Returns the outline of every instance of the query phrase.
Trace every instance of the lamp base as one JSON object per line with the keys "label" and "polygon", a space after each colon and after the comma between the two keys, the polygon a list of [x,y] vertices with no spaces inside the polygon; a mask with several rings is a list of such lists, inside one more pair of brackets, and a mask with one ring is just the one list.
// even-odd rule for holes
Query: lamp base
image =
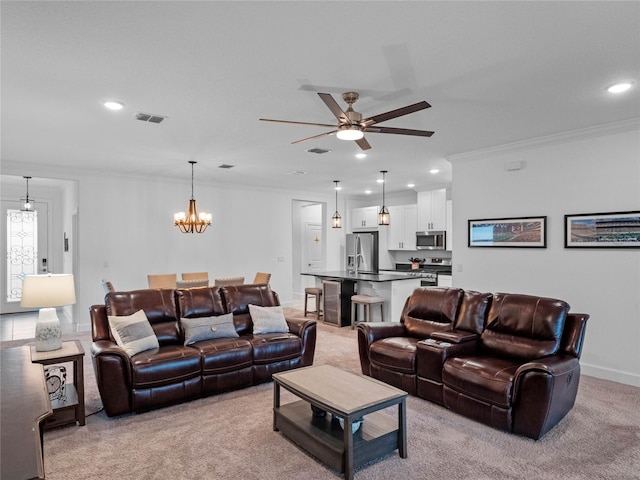
{"label": "lamp base", "polygon": [[41,308],[39,312],[39,316],[36,323],[35,336],[36,340],[35,345],[35,349],[40,352],[56,350],[62,348],[62,335],[60,323],[55,308]]}

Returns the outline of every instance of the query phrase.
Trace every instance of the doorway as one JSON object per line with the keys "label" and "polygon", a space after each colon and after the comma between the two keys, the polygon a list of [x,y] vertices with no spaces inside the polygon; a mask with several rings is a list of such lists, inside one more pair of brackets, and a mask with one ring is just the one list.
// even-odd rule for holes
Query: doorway
{"label": "doorway", "polygon": [[4,222],[2,230],[5,232],[0,243],[2,253],[0,263],[3,279],[0,306],[0,313],[19,313],[34,310],[22,308],[20,304],[22,293],[22,283],[25,275],[41,274],[49,271],[49,249],[51,242],[49,223],[49,213],[50,207],[48,202],[34,202],[33,211],[21,211],[21,201],[3,200],[0,203]]}
{"label": "doorway", "polygon": [[327,253],[326,242],[326,224],[325,220],[326,204],[320,202],[293,200],[292,209],[293,216],[292,227],[292,292],[294,301],[301,301],[304,297],[304,288],[308,286],[315,286],[315,277],[300,274],[304,272],[321,271],[326,269],[326,257]]}

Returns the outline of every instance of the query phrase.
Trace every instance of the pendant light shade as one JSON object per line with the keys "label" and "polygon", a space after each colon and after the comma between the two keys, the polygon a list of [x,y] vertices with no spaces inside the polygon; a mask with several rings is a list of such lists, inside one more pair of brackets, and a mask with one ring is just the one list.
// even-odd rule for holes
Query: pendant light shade
{"label": "pendant light shade", "polygon": [[342,219],[338,211],[338,199],[339,181],[334,181],[335,185],[336,210],[335,211],[334,215],[332,217],[332,228],[341,228],[342,224]]}
{"label": "pendant light shade", "polygon": [[194,165],[198,162],[194,161],[188,161],[191,165],[191,198],[189,201],[188,212],[179,212],[174,215],[174,225],[183,233],[203,233],[210,224],[211,226],[212,214],[204,212],[197,213],[196,201],[193,194],[193,187]]}
{"label": "pendant light shade", "polygon": [[33,200],[29,198],[29,180],[33,177],[27,176],[23,176],[26,180],[26,198],[22,199],[21,200],[21,211],[30,212],[28,211],[33,211]]}
{"label": "pendant light shade", "polygon": [[385,204],[385,191],[386,175],[387,171],[385,170],[381,171],[383,175],[382,182],[383,189],[382,202],[382,206],[380,211],[378,215],[378,224],[381,226],[386,226],[390,224],[390,215],[388,210]]}

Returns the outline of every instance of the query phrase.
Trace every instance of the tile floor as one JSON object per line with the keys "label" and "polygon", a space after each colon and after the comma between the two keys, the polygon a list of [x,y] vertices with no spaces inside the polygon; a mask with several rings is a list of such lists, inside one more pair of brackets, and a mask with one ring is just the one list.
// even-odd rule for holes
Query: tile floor
{"label": "tile floor", "polygon": [[[35,326],[38,316],[38,312],[25,312],[27,313],[4,314],[0,315],[0,341],[7,341],[34,338],[35,332]],[[60,321],[63,335],[66,334],[81,332],[90,330],[90,325],[83,325],[74,323],[68,319],[62,309],[58,309],[58,317]]]}

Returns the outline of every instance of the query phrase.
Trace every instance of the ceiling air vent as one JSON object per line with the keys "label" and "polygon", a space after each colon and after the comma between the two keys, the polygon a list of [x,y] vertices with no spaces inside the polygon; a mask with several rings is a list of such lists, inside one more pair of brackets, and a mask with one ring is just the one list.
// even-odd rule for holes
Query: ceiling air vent
{"label": "ceiling air vent", "polygon": [[306,151],[310,153],[320,154],[324,154],[330,152],[330,150],[318,148],[313,148],[306,150]]}
{"label": "ceiling air vent", "polygon": [[168,117],[163,116],[138,112],[134,115],[137,120],[145,121],[146,122],[159,124],[160,123]]}
{"label": "ceiling air vent", "polygon": [[218,166],[218,168],[225,169],[230,169],[235,167],[235,165],[223,164],[222,164]]}

